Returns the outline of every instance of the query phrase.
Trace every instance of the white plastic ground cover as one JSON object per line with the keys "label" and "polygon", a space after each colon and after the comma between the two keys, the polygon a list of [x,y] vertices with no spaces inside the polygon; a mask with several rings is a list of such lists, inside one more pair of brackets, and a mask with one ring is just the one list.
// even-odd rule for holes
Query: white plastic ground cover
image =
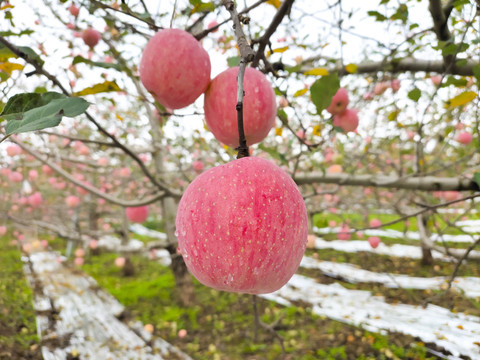
{"label": "white plastic ground cover", "polygon": [[[80,359],[153,360],[162,359],[169,354],[174,353],[177,359],[192,359],[172,345],[161,339],[156,339],[147,344],[151,340],[147,333],[142,329],[143,325],[138,323],[128,325],[118,320],[117,316],[121,314],[124,308],[113,296],[100,289],[92,278],[64,266],[61,262],[62,258],[58,254],[51,252],[37,252],[23,259],[26,263],[24,268],[32,287],[36,284],[43,290],[43,294],[35,294],[34,308],[41,313],[37,317],[37,329],[42,340],[51,340],[51,346],[46,345],[42,346],[43,360],[65,360],[76,353]],[[51,308],[51,303],[58,313],[54,324],[49,324],[49,318],[45,315]],[[34,277],[30,269],[29,261],[31,261]]]}
{"label": "white plastic ground cover", "polygon": [[[397,239],[416,240],[420,240],[420,234],[417,232],[413,232],[409,231],[405,233],[400,231],[389,229],[368,229],[363,231],[364,235],[369,236],[375,236],[392,238]],[[445,234],[441,235],[437,234],[432,234],[430,237],[432,241],[439,242],[446,241],[444,242],[463,243],[472,243],[476,240],[477,236],[473,232],[475,231],[467,231],[468,232],[472,232],[472,234],[461,234],[457,235]],[[342,229],[339,227],[328,227],[322,228],[314,227],[314,232],[318,234],[322,234],[339,233]],[[472,228],[467,228],[468,230],[472,230]],[[466,231],[465,227],[462,228]]]}
{"label": "white plastic ground cover", "polygon": [[392,331],[410,335],[418,338],[427,343],[433,343],[445,349],[453,355],[449,359],[456,359],[460,356],[468,356],[473,360],[480,360],[480,317],[451,312],[447,309],[432,305],[426,307],[401,304],[389,304],[385,302],[383,297],[373,296],[369,291],[355,290],[349,290],[336,283],[329,285],[319,284],[313,279],[301,275],[295,274],[289,282],[279,290],[271,294],[261,295],[262,297],[279,303],[286,306],[291,305],[291,301],[296,301],[300,300],[312,304],[312,309],[315,314],[356,326],[360,326],[369,331],[376,332]]}
{"label": "white plastic ground cover", "polygon": [[[327,261],[320,261],[311,257],[305,257],[302,260],[300,266],[304,268],[317,269],[326,275],[341,279],[351,283],[359,283],[364,282],[375,283],[379,283],[386,287],[391,288],[420,289],[424,290],[427,289],[437,290],[444,289],[447,285],[448,277],[413,277],[403,274],[381,273],[374,272],[362,269],[356,265],[345,263],[339,263]],[[458,290],[466,296],[472,298],[480,298],[480,278],[476,277],[456,277],[452,283],[452,287]]]}
{"label": "white plastic ground cover", "polygon": [[[421,247],[417,246],[398,244],[390,245],[390,246],[380,243],[377,248],[373,249],[367,241],[359,240],[350,240],[346,241],[340,240],[335,240],[327,241],[317,237],[315,240],[315,249],[332,249],[334,250],[352,253],[359,252],[371,252],[376,254],[415,259],[422,259]],[[437,251],[433,250],[431,255],[436,259],[444,261],[451,261],[453,259]]]}

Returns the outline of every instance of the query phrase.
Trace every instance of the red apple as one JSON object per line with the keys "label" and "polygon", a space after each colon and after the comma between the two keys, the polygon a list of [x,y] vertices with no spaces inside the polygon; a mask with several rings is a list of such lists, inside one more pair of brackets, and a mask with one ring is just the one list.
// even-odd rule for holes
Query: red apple
{"label": "red apple", "polygon": [[345,111],[349,102],[348,91],[344,88],[339,88],[335,95],[333,97],[329,106],[328,106],[326,110],[333,115],[341,114],[341,113]]}
{"label": "red apple", "polygon": [[72,16],[77,17],[79,14],[80,8],[78,7],[74,4],[72,4],[68,9]]}
{"label": "red apple", "polygon": [[340,231],[337,235],[338,239],[343,241],[350,240],[351,236],[350,229],[348,225],[344,224],[343,226],[342,224]]}
{"label": "red apple", "polygon": [[132,222],[137,223],[141,223],[145,222],[148,217],[149,211],[148,206],[144,205],[146,206],[134,207],[129,207],[125,209],[127,218]]}
{"label": "red apple", "polygon": [[164,106],[173,109],[183,108],[193,103],[206,89],[210,81],[211,64],[208,54],[194,37],[186,31],[178,29],[165,29],[156,33],[149,41],[144,50],[140,64],[140,80],[147,90],[152,93],[156,100]]}
{"label": "red apple", "polygon": [[370,220],[370,227],[375,228],[379,227],[383,224],[382,223],[379,219],[373,218],[375,219]]}
{"label": "red apple", "polygon": [[246,157],[210,169],[197,177],[187,188],[180,201],[176,219],[176,225],[179,249],[191,273],[203,284],[218,290],[255,294],[270,293],[282,287],[296,271],[306,248],[308,231],[306,209],[302,196],[293,180],[279,167],[268,160],[252,157]]}
{"label": "red apple", "polygon": [[77,207],[78,206],[80,202],[80,198],[76,196],[72,195],[68,196],[67,197],[65,200],[66,205],[71,208]]}
{"label": "red apple", "polygon": [[42,203],[43,201],[42,194],[39,192],[35,192],[35,193],[29,196],[28,199],[28,204],[34,208],[35,208],[39,207]]}
{"label": "red apple", "polygon": [[82,33],[82,38],[85,44],[91,48],[93,48],[97,45],[101,38],[101,34],[96,30],[92,28],[86,28]]}
{"label": "red apple", "polygon": [[[206,123],[217,140],[231,147],[235,148],[239,146],[239,140],[236,105],[237,101],[237,83],[238,67],[233,67],[221,73],[213,79],[205,94],[204,106]],[[263,73],[253,68],[246,68],[244,82],[243,116],[245,133],[248,146],[262,141],[268,134],[274,124],[276,116],[276,101],[274,92],[272,86]]]}
{"label": "red apple", "polygon": [[368,240],[369,243],[372,248],[377,248],[381,241],[379,237],[373,236],[371,237],[369,237]]}
{"label": "red apple", "polygon": [[19,155],[22,153],[22,149],[18,145],[14,144],[10,145],[6,148],[7,155],[11,157],[18,155]]}
{"label": "red apple", "polygon": [[[210,29],[217,26],[218,24],[219,23],[215,20],[213,20],[207,25],[207,29]],[[210,31],[213,33],[218,31],[218,28],[215,28],[217,29]]]}
{"label": "red apple", "polygon": [[358,110],[348,109],[342,113],[334,116],[333,123],[333,125],[342,128],[343,131],[348,132],[354,131],[358,127],[359,121],[358,114]]}
{"label": "red apple", "polygon": [[472,134],[471,134],[467,132],[461,132],[456,136],[456,140],[460,143],[466,145],[470,144],[472,142],[473,138]]}
{"label": "red apple", "polygon": [[192,163],[192,166],[195,172],[198,174],[202,173],[204,169],[204,163],[202,161],[198,160],[197,160]]}
{"label": "red apple", "polygon": [[0,236],[2,236],[6,234],[7,230],[6,226],[0,226]]}

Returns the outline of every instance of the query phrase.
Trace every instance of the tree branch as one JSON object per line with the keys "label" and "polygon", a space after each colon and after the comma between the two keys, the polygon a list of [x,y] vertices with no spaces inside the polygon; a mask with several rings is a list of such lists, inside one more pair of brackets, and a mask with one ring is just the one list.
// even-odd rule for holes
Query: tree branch
{"label": "tree branch", "polygon": [[427,191],[479,191],[480,189],[477,183],[470,179],[460,178],[446,178],[429,176],[421,177],[409,177],[401,178],[393,176],[379,175],[351,175],[343,173],[336,174],[310,173],[308,174],[298,175],[294,177],[294,181],[299,185],[320,183],[335,184],[347,186],[356,186],[375,187],[405,189]]}
{"label": "tree branch", "polygon": [[259,44],[255,57],[252,62],[252,67],[257,67],[260,61],[265,55],[265,51],[266,47],[270,41],[270,37],[273,35],[285,16],[289,13],[293,3],[296,0],[285,0],[279,8],[272,21],[261,38],[255,41],[255,42]]}
{"label": "tree branch", "polygon": [[[452,66],[448,66],[441,60],[424,60],[413,58],[404,58],[406,59],[396,60],[389,62],[382,61],[376,62],[366,62],[357,64],[358,67],[355,73],[355,75],[361,74],[383,72],[397,73],[406,72],[431,72],[435,73],[468,76],[474,76],[473,67],[480,65],[480,62],[468,60],[465,65],[461,66],[454,64]],[[340,76],[349,75],[350,73],[342,66],[337,65],[326,69],[330,72],[338,72]],[[311,70],[314,66],[304,66],[295,72],[302,73]],[[288,67],[295,68],[295,66],[286,66]]]}
{"label": "tree branch", "polygon": [[433,20],[435,33],[438,39],[442,41],[447,41],[451,40],[452,36],[447,24],[448,18],[448,14],[452,11],[446,11],[442,6],[442,0],[429,0],[429,10]]}

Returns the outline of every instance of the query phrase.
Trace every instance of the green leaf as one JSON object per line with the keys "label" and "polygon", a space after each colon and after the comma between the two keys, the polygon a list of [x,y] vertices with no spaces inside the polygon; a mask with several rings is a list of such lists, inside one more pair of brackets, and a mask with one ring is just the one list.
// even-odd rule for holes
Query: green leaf
{"label": "green leaf", "polygon": [[112,68],[120,71],[121,69],[120,65],[111,63],[93,61],[91,60],[78,55],[74,57],[72,64],[75,65],[79,63],[84,63],[93,66],[104,68]]}
{"label": "green leaf", "polygon": [[446,87],[452,85],[458,87],[465,87],[467,84],[467,80],[462,78],[458,78],[454,76],[448,76],[444,82],[442,83],[442,87]]}
{"label": "green leaf", "polygon": [[5,127],[6,135],[25,132],[40,130],[45,128],[57,126],[60,122],[63,116],[73,117],[82,114],[90,104],[81,98],[68,97],[62,94],[53,92],[41,93],[26,93],[16,95],[9,99],[0,116],[9,122]]}
{"label": "green leaf", "polygon": [[475,172],[473,175],[473,179],[476,184],[480,187],[480,172]]}
{"label": "green leaf", "polygon": [[316,80],[310,88],[311,98],[316,107],[318,114],[321,114],[322,110],[327,108],[331,102],[332,98],[336,93],[340,86],[340,82],[338,76],[339,75],[335,73],[329,74],[331,75],[321,77],[321,78]]}
{"label": "green leaf", "polygon": [[227,63],[229,67],[233,67],[238,66],[241,60],[241,57],[239,56],[234,56],[236,57],[231,57],[227,58]]}
{"label": "green leaf", "polygon": [[408,98],[414,101],[418,101],[421,96],[421,92],[420,89],[416,88],[413,88],[408,94]]}
{"label": "green leaf", "polygon": [[14,31],[0,31],[0,36],[6,37],[11,36],[17,36],[30,35],[35,31],[27,29],[25,30],[23,30],[18,33],[12,32]]}
{"label": "green leaf", "polygon": [[366,13],[370,16],[375,17],[375,20],[378,21],[384,21],[388,19],[387,17],[377,11],[369,11]]}
{"label": "green leaf", "polygon": [[479,66],[478,64],[473,66],[473,73],[478,83],[479,81],[480,83],[480,64]]}

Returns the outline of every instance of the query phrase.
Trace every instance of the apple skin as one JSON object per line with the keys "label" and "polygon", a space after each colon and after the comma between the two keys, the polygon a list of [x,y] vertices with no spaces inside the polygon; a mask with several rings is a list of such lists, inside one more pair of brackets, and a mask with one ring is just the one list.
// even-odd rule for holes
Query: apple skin
{"label": "apple skin", "polygon": [[178,247],[190,272],[203,284],[218,290],[255,294],[270,293],[282,287],[296,271],[306,248],[308,231],[306,207],[302,196],[293,180],[279,167],[268,160],[252,157],[245,157],[210,169],[195,178],[185,191],[179,203],[176,220]]}
{"label": "apple skin", "polygon": [[101,34],[96,30],[92,28],[86,28],[82,33],[82,38],[85,44],[91,48],[93,48],[97,45],[101,38]]}
{"label": "apple skin", "polygon": [[[237,78],[239,67],[232,67],[221,73],[213,79],[206,92],[204,101],[205,119],[210,130],[218,141],[234,148],[239,147],[239,140],[236,105],[237,101]],[[248,146],[260,142],[268,135],[275,122],[276,114],[276,103],[275,94],[272,86],[264,74],[257,70],[252,68],[246,68],[244,80],[243,116],[244,128]]]}
{"label": "apple skin", "polygon": [[148,42],[144,50],[139,67],[140,79],[145,88],[153,95],[155,99],[165,107],[172,109],[177,109],[185,107],[193,103],[206,89],[210,81],[211,65],[209,55],[192,35],[181,29],[163,29],[155,34]]}
{"label": "apple skin", "polygon": [[359,123],[358,112],[357,110],[353,109],[346,109],[345,111],[340,114],[334,116],[333,123],[334,126],[338,126],[339,127],[346,133],[351,132],[357,129]]}
{"label": "apple skin", "polygon": [[148,207],[146,204],[145,206],[135,207],[129,207],[125,209],[127,218],[132,222],[137,223],[141,223],[145,222],[148,217],[149,211]]}
{"label": "apple skin", "polygon": [[335,115],[340,114],[345,111],[347,107],[349,102],[349,98],[347,90],[344,88],[339,88],[336,93],[333,97],[330,104],[326,109],[330,114]]}
{"label": "apple skin", "polygon": [[377,248],[381,241],[382,240],[378,237],[374,236],[368,238],[368,241],[371,247],[375,249],[376,248]]}
{"label": "apple skin", "polygon": [[473,138],[472,134],[471,134],[467,132],[462,132],[457,135],[456,140],[460,143],[466,145],[470,144],[472,142]]}

